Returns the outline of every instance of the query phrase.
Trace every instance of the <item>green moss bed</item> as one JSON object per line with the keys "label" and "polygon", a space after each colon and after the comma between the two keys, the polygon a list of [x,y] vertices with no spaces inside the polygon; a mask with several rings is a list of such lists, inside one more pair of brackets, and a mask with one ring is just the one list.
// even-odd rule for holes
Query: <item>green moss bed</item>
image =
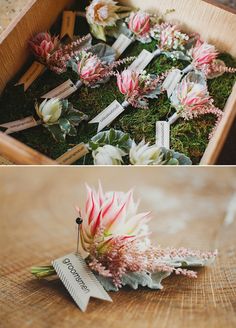
{"label": "green moss bed", "polygon": [[[0,100],[0,123],[8,122],[23,118],[30,115],[36,116],[34,108],[34,104],[36,99],[40,100],[40,97],[69,78],[76,82],[76,74],[69,70],[62,75],[58,75],[48,70],[44,74],[37,79],[25,93],[22,86],[14,86],[22,72],[12,81],[7,86]],[[121,130],[128,133],[138,142],[144,138],[148,142],[155,143],[155,124],[157,120],[164,120],[173,114],[169,100],[165,94],[158,99],[150,100],[150,105],[148,110],[131,108],[131,106],[124,111],[107,129],[111,127]],[[208,136],[215,122],[215,117],[211,115],[206,115],[194,120],[185,121],[181,119],[171,126],[171,149],[181,152],[190,157],[194,165],[199,163],[209,141]],[[39,126],[14,134],[13,137],[53,159],[57,158],[75,145],[81,142],[87,142],[97,133],[97,124],[89,124],[85,122],[78,127],[78,133],[77,137],[69,137],[62,143],[56,142],[46,128]],[[89,88],[84,86],[75,93],[69,97],[69,101],[78,109],[87,114],[91,120],[114,100],[123,101],[124,97],[120,93],[116,85],[116,79],[112,78],[109,82],[97,88]],[[215,106],[223,109],[236,80],[235,74],[225,74],[220,77],[208,81],[209,91],[215,102]],[[188,63],[179,61],[174,62],[164,56],[160,56],[149,65],[146,70],[151,73],[161,73],[174,66],[183,69]],[[122,57],[138,55],[144,48],[152,52],[155,48],[155,42],[144,45],[138,42],[136,42],[128,48]],[[236,59],[232,58],[229,54],[221,54],[220,58],[225,62],[227,66],[236,67]],[[86,159],[82,159],[74,164],[92,164],[91,155],[87,155]],[[83,29],[82,34],[86,34],[89,30],[84,21],[81,17]],[[111,44],[115,40],[109,40]]]}

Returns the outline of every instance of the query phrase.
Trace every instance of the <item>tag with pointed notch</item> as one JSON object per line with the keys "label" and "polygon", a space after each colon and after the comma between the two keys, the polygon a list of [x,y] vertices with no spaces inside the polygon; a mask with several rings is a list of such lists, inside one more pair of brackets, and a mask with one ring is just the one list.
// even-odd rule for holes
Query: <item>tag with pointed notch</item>
{"label": "tag with pointed notch", "polygon": [[164,121],[157,121],[156,124],[156,144],[159,148],[163,147],[169,149],[170,147],[170,125],[168,122]]}
{"label": "tag with pointed notch", "polygon": [[72,11],[64,11],[63,13],[61,29],[60,38],[61,39],[66,35],[67,35],[72,39],[73,39],[74,33],[75,24],[76,18],[76,13]]}
{"label": "tag with pointed notch", "polygon": [[112,302],[112,300],[108,294],[104,289],[90,269],[87,265],[85,261],[80,254],[76,253],[71,253],[53,261],[52,264],[59,277],[79,308],[84,312],[86,311],[90,298],[92,297],[106,301]]}
{"label": "tag with pointed notch", "polygon": [[33,116],[31,116],[18,120],[2,124],[0,124],[0,128],[1,127],[6,129],[4,133],[7,134],[11,134],[13,133],[22,131],[36,126],[40,124],[41,124],[41,122],[37,122],[34,118]]}
{"label": "tag with pointed notch", "polygon": [[76,85],[69,79],[70,80],[68,80],[52,90],[47,93],[40,98],[50,99],[55,98],[60,99],[64,99],[68,97],[76,91],[77,89]]}
{"label": "tag with pointed notch", "polygon": [[139,73],[145,69],[147,65],[151,62],[154,57],[154,54],[144,49],[129,67],[129,69],[135,71]]}
{"label": "tag with pointed notch", "polygon": [[81,158],[85,156],[85,155],[89,153],[89,151],[87,147],[84,143],[81,143],[69,150],[57,159],[57,162],[61,165],[70,165],[74,163]]}
{"label": "tag with pointed notch", "polygon": [[121,55],[129,46],[129,45],[134,41],[123,34],[120,34],[119,36],[112,46],[112,48],[116,51],[117,55],[116,58],[119,58]]}
{"label": "tag with pointed notch", "polygon": [[30,67],[21,78],[17,84],[15,85],[23,85],[24,87],[24,91],[28,91],[27,90],[34,81],[46,70],[46,66],[40,63],[41,62],[34,61],[32,65]]}
{"label": "tag with pointed notch", "polygon": [[180,81],[183,75],[180,69],[174,69],[169,73],[163,83],[163,87],[167,92],[168,98],[170,98],[174,91],[176,87]]}
{"label": "tag with pointed notch", "polygon": [[125,110],[125,107],[120,104],[117,100],[114,100],[111,104],[100,113],[93,119],[89,122],[90,124],[95,123],[99,123],[97,132],[99,132],[102,130],[109,124]]}

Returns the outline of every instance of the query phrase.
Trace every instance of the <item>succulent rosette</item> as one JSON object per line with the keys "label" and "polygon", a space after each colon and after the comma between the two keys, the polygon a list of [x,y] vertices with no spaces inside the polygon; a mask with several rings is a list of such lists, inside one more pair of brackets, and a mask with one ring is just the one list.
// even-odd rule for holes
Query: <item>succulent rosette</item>
{"label": "succulent rosette", "polygon": [[222,117],[223,113],[220,109],[216,108],[213,103],[213,99],[210,97],[207,86],[204,76],[200,73],[191,72],[186,75],[178,85],[171,96],[171,100],[172,106],[176,108],[178,114],[187,120],[192,119],[200,115],[209,114],[214,114],[217,118],[215,128],[219,123]]}
{"label": "succulent rosette", "polygon": [[141,108],[148,109],[148,103],[147,98],[158,98],[162,91],[161,85],[167,73],[159,76],[152,75],[148,74],[144,71],[140,73],[129,69],[126,69],[121,72],[117,74],[117,85],[120,91],[125,97],[125,101],[132,105],[133,107],[137,108]]}
{"label": "succulent rosette", "polygon": [[59,42],[58,37],[54,36],[51,36],[51,34],[47,32],[42,32],[40,33],[39,33],[29,41],[29,43],[31,50],[35,56],[39,59],[39,61],[43,63],[47,63],[48,59],[53,52],[54,51],[55,51],[59,44]]}
{"label": "succulent rosette", "polygon": [[61,100],[54,98],[51,99],[46,99],[40,104],[36,102],[35,107],[36,112],[38,116],[41,120],[43,125],[47,128],[54,138],[55,140],[60,141],[64,141],[66,136],[77,136],[77,131],[76,127],[84,120],[88,120],[88,116],[81,112],[75,109],[72,104],[71,104],[66,100]]}
{"label": "succulent rosette", "polygon": [[117,21],[126,16],[127,16],[130,9],[129,7],[121,6],[117,5],[117,2],[112,0],[93,0],[90,4],[86,9],[86,17],[88,24],[89,22],[91,32],[93,36],[106,42],[106,28],[112,27],[116,25]]}

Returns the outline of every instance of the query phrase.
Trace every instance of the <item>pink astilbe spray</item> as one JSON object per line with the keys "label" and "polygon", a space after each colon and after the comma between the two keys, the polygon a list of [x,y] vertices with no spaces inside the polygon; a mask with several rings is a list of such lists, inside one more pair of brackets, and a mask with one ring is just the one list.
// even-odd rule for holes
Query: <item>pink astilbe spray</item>
{"label": "pink astilbe spray", "polygon": [[117,78],[117,84],[120,92],[125,96],[125,100],[135,108],[139,108],[148,109],[148,103],[146,99],[150,93],[154,92],[160,86],[160,93],[164,91],[161,87],[162,83],[166,76],[167,76],[168,72],[166,72],[158,76],[153,77],[145,73],[140,73],[127,69],[119,73],[116,74]]}
{"label": "pink astilbe spray", "polygon": [[47,59],[47,64],[48,68],[58,74],[60,74],[66,71],[67,69],[67,63],[71,60],[78,56],[82,49],[83,45],[90,41],[91,37],[90,35],[86,35],[65,45],[60,45]]}
{"label": "pink astilbe spray", "polygon": [[188,261],[192,259],[202,261],[213,261],[217,254],[216,252],[208,252],[194,251],[183,248],[180,249],[155,247],[150,244],[147,223],[149,220],[149,213],[138,213],[138,203],[134,201],[132,190],[127,193],[115,192],[110,192],[104,193],[100,185],[98,191],[87,187],[87,198],[84,212],[78,209],[79,215],[83,220],[80,231],[80,251],[87,259],[87,263],[93,271],[106,278],[110,278],[116,287],[122,287],[122,277],[126,274],[134,272],[153,274],[151,273],[162,272],[181,274],[190,278],[196,278],[197,273],[180,266],[182,261]]}

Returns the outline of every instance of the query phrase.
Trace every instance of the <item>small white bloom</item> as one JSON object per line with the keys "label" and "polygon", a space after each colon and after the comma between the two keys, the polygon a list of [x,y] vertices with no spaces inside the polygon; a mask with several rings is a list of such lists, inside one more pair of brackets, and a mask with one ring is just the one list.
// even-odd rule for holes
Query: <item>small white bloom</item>
{"label": "small white bloom", "polygon": [[45,99],[40,105],[36,104],[35,108],[38,115],[43,121],[43,122],[47,124],[51,124],[56,123],[59,119],[61,115],[62,111],[62,104],[60,100],[55,98],[53,98],[49,100]]}
{"label": "small white bloom", "polygon": [[130,150],[130,163],[134,165],[156,165],[160,164],[161,160],[160,156],[161,154],[161,150],[155,145],[149,146],[149,143],[146,144],[144,140],[137,145],[134,141]]}
{"label": "small white bloom", "polygon": [[122,165],[123,162],[122,157],[126,155],[126,153],[119,148],[111,145],[106,145],[102,147],[98,147],[95,151],[93,151],[92,155],[94,159],[94,165]]}

